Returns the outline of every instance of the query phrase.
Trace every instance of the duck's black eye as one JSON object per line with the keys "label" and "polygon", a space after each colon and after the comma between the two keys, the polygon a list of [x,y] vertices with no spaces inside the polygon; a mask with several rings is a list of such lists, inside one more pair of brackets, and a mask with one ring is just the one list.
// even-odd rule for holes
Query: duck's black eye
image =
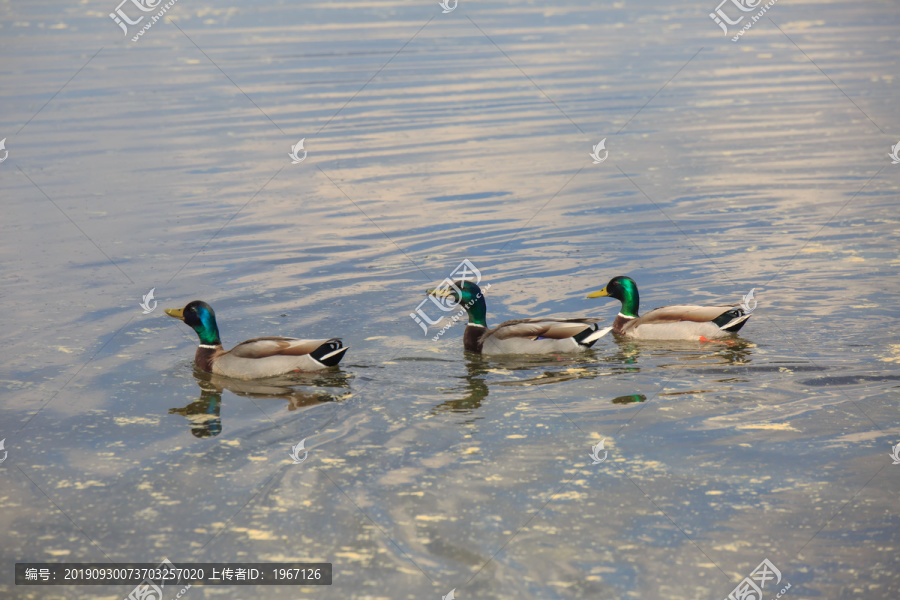
{"label": "duck's black eye", "polygon": [[202,320],[197,308],[193,306],[190,306],[185,309],[183,314],[185,323],[192,326],[198,324],[200,324]]}

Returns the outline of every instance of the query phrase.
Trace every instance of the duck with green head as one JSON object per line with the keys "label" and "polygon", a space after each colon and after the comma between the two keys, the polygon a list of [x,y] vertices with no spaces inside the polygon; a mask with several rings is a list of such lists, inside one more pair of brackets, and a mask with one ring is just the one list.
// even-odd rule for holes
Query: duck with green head
{"label": "duck with green head", "polygon": [[733,305],[700,306],[696,305],[674,305],[653,309],[642,316],[638,314],[639,298],[637,284],[628,276],[617,276],[610,280],[604,288],[587,296],[587,298],[609,297],[617,299],[622,303],[622,307],[613,324],[612,329],[615,334],[640,339],[670,340],[674,339],[707,341],[727,337],[739,331],[750,317],[752,310],[741,304]]}
{"label": "duck with green head", "polygon": [[164,309],[167,315],[181,320],[194,329],[200,340],[194,359],[196,367],[203,371],[237,379],[248,380],[275,376],[295,371],[314,371],[337,365],[348,348],[337,338],[312,340],[282,337],[263,337],[251,339],[237,345],[229,351],[225,351],[220,340],[215,314],[211,306],[203,301],[194,300],[181,309]]}
{"label": "duck with green head", "polygon": [[493,328],[488,328],[486,320],[486,304],[482,290],[472,281],[455,281],[451,287],[444,289],[431,289],[426,291],[431,295],[458,303],[468,313],[468,322],[463,335],[465,351],[488,355],[573,353],[587,350],[612,328],[599,329],[597,323],[603,319],[591,318],[533,318],[506,321]]}

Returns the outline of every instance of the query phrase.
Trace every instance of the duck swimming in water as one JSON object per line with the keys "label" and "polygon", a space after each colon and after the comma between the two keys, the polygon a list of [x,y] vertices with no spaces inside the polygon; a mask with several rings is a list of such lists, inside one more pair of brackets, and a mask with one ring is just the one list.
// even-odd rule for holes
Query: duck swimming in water
{"label": "duck swimming in water", "polygon": [[249,380],[275,376],[294,371],[314,371],[338,365],[347,349],[338,338],[312,340],[283,337],[262,337],[244,341],[226,352],[220,340],[215,314],[211,306],[204,301],[194,300],[181,309],[164,309],[167,315],[181,320],[194,329],[200,340],[194,359],[195,365],[200,370],[237,379]]}

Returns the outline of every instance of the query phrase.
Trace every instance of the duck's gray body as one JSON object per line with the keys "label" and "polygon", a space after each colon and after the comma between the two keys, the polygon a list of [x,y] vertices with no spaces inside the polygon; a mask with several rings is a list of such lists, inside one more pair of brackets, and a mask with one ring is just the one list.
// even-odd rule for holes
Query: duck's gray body
{"label": "duck's gray body", "polygon": [[577,353],[586,351],[600,338],[608,333],[612,328],[599,329],[595,324],[603,319],[587,318],[568,319],[542,318],[507,321],[492,329],[476,325],[468,324],[464,333],[464,345],[466,350],[486,355],[532,354]]}
{"label": "duck's gray body", "polygon": [[195,355],[195,363],[201,370],[237,379],[248,380],[275,376],[295,371],[313,371],[325,369],[338,363],[348,348],[343,346],[337,338],[315,340],[279,337],[266,337],[246,341],[225,352],[221,345],[214,348],[199,346]]}
{"label": "duck's gray body", "polygon": [[673,305],[654,309],[638,317],[631,317],[621,314],[617,315],[612,328],[614,333],[635,339],[658,340],[666,340],[679,339],[683,340],[718,339],[727,337],[739,330],[751,315],[737,305],[708,306],[686,305]]}

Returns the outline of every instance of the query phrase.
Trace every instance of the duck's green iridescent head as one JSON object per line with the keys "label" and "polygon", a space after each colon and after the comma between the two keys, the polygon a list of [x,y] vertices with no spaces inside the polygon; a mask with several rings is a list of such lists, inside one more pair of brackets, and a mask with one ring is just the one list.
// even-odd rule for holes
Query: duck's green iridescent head
{"label": "duck's green iridescent head", "polygon": [[428,289],[427,293],[433,296],[446,299],[466,310],[469,318],[469,322],[477,325],[486,326],[486,305],[482,291],[476,283],[467,280],[454,282],[451,286],[444,288]]}
{"label": "duck's green iridescent head", "polygon": [[182,309],[165,309],[164,311],[168,316],[180,319],[193,328],[198,335],[201,344],[210,345],[221,345],[214,311],[211,306],[202,301],[196,300],[189,303]]}
{"label": "duck's green iridescent head", "polygon": [[622,302],[622,307],[621,314],[631,317],[638,317],[639,295],[636,283],[630,278],[626,276],[617,276],[610,280],[606,286],[601,290],[589,294],[586,298],[610,297],[614,298]]}

